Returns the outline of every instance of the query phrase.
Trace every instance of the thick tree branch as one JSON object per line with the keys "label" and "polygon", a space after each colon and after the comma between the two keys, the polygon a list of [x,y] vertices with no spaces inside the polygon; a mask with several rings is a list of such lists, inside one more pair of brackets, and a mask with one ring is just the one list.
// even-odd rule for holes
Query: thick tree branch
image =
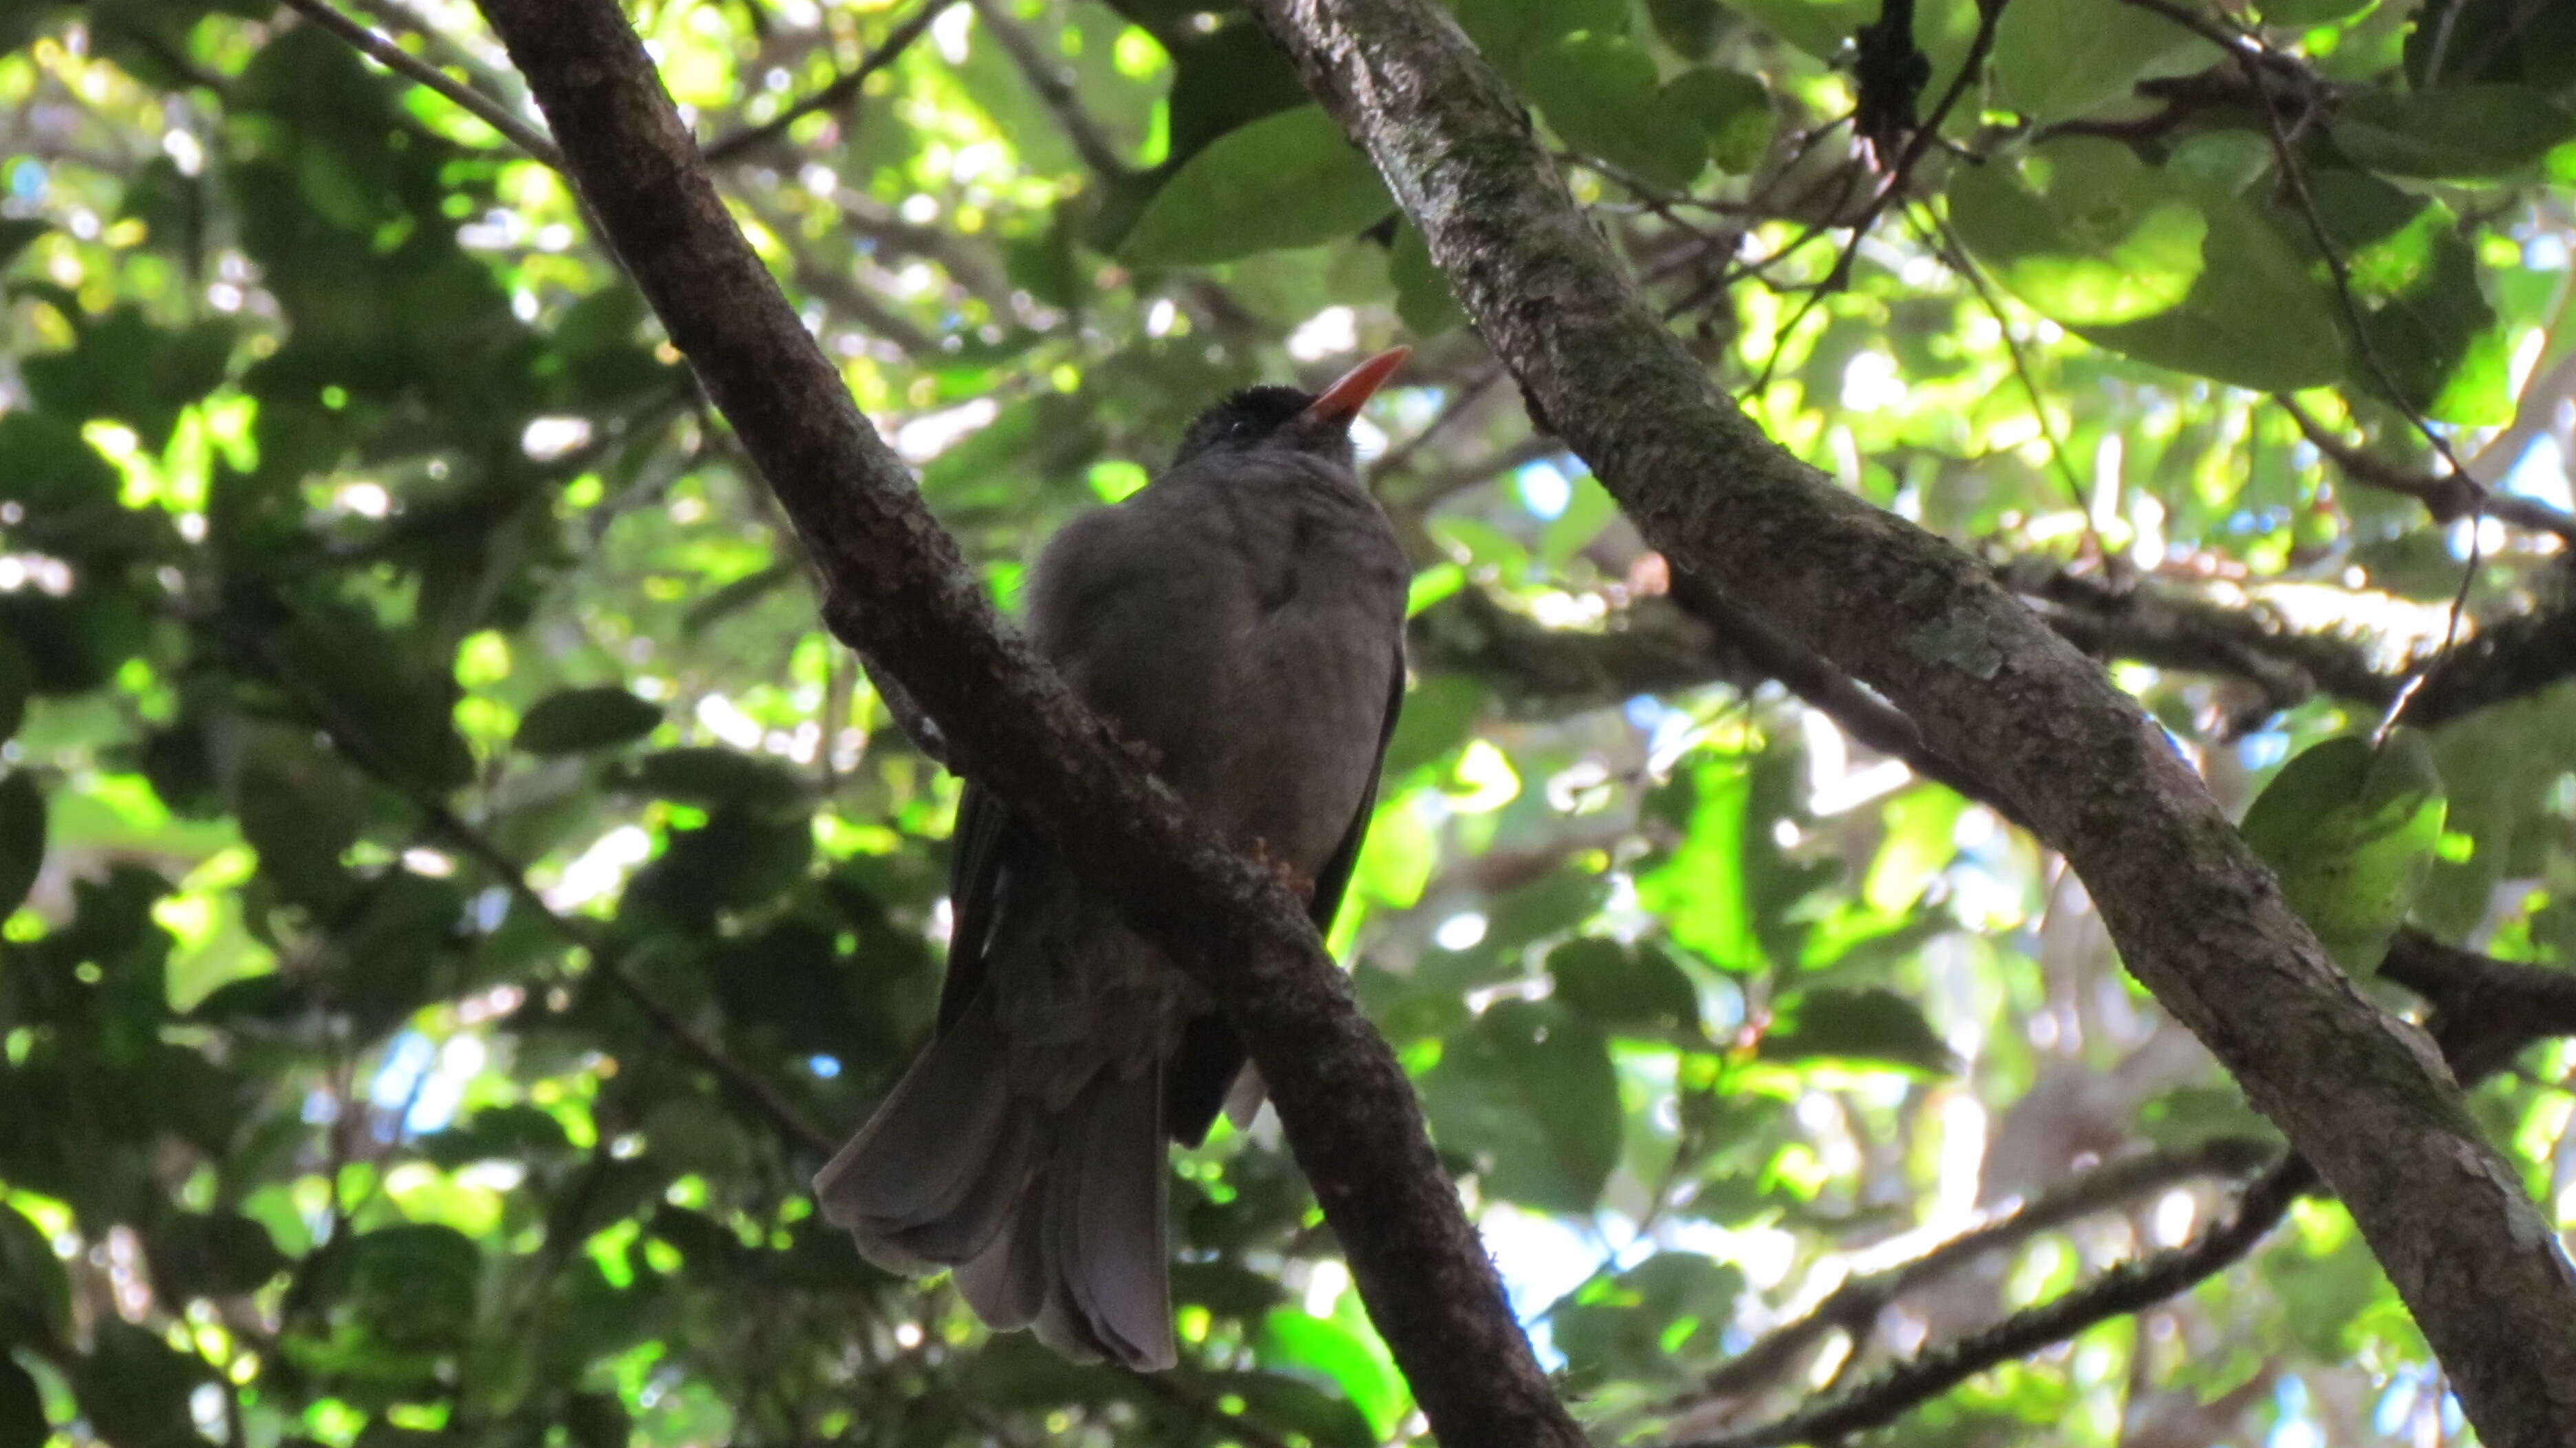
{"label": "thick tree branch", "polygon": [[2460,1080],[2474,1081],[2499,1070],[2526,1046],[2554,1036],[2576,1036],[2576,971],[2502,960],[2445,945],[2417,929],[2400,930],[2382,963],[2380,975],[2420,995],[2436,1008],[2444,1050]]}
{"label": "thick tree branch", "polygon": [[1763,436],[1653,315],[1539,146],[1522,106],[1432,0],[1256,0],[1255,11],[1290,50],[1309,86],[1369,151],[1488,342],[1516,373],[1531,411],[1582,455],[1649,541],[1682,569],[1701,572],[1903,710],[1939,754],[1968,759],[2077,868],[2131,970],[2208,1046],[2340,1195],[2443,1361],[2483,1438],[2501,1448],[2576,1442],[2576,1277],[2506,1162],[2482,1140],[2427,1042],[2374,1007],[2324,954],[2195,775],[2133,702],[1957,549],[1845,492]]}
{"label": "thick tree branch", "polygon": [[1346,1252],[1364,1300],[1443,1442],[1573,1448],[1583,1440],[1539,1369],[1431,1145],[1407,1076],[1366,1020],[1286,885],[1202,828],[1002,622],[896,456],[870,427],[722,206],[697,151],[614,0],[482,0],[483,8],[528,81],[605,233],[790,515],[823,580],[827,623],[907,687],[941,727],[959,768],[993,788],[1217,997],[1263,1071],[1289,1140]]}

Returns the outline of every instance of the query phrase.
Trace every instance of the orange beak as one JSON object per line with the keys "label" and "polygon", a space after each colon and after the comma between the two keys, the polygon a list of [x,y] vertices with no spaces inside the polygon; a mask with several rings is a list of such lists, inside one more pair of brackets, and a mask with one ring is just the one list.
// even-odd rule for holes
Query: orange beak
{"label": "orange beak", "polygon": [[1364,405],[1410,355],[1410,347],[1398,346],[1364,360],[1330,385],[1305,411],[1304,417],[1347,427]]}

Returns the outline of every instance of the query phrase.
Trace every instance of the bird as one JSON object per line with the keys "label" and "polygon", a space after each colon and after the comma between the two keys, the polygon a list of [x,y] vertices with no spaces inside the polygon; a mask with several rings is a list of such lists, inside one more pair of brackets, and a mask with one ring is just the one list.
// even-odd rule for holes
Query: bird
{"label": "bird", "polygon": [[[1169,1293],[1165,1140],[1199,1146],[1222,1111],[1245,1125],[1261,1101],[1258,1073],[1213,1000],[990,791],[967,781],[951,845],[952,938],[933,1038],[866,1123],[813,1180],[819,1211],[880,1268],[914,1277],[950,1268],[962,1297],[992,1330],[1026,1329],[1067,1358],[1151,1372],[1177,1363]],[[1236,847],[1310,884],[1309,918],[1328,932],[1372,817],[1382,761],[1404,696],[1408,564],[1394,529],[1357,474],[1350,424],[1408,355],[1402,347],[1371,356],[1315,395],[1282,385],[1244,388],[1207,407],[1187,428],[1171,466],[1125,501],[1074,519],[1049,542],[1029,576],[1027,626],[1032,641],[1083,701],[1153,760],[1157,774]]]}

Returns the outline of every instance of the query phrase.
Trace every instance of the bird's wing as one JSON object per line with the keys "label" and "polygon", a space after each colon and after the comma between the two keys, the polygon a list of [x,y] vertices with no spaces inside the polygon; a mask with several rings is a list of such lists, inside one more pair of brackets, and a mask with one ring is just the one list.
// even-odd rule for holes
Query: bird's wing
{"label": "bird's wing", "polygon": [[965,784],[952,835],[951,885],[952,929],[936,1029],[943,1034],[953,1026],[985,981],[984,947],[990,933],[1004,863],[1026,854],[1035,841],[1012,817],[1006,805],[983,786],[970,781]]}
{"label": "bird's wing", "polygon": [[1383,760],[1399,718],[1405,690],[1404,657],[1399,649],[1390,687],[1384,720],[1367,781],[1354,816],[1341,839],[1317,873],[1309,914],[1320,934],[1329,934],[1374,812]]}
{"label": "bird's wing", "polygon": [[[1222,1013],[1211,1013],[1191,1020],[1165,1071],[1165,1116],[1170,1135],[1185,1146],[1198,1146],[1227,1102],[1248,1055]],[[1317,874],[1308,912],[1319,933],[1328,935],[1347,887],[1374,811],[1383,759],[1397,722],[1404,694],[1405,671],[1399,650],[1375,757],[1358,806],[1341,840]],[[1256,1108],[1260,1097],[1249,1098]]]}

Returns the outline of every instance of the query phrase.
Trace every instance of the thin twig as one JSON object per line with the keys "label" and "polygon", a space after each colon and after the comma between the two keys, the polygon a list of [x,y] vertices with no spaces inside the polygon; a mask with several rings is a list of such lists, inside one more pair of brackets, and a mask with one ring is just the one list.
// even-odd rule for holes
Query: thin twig
{"label": "thin twig", "polygon": [[2042,1306],[2011,1316],[1995,1326],[1882,1372],[1837,1397],[1744,1432],[1674,1444],[1669,1448],[1777,1448],[1796,1443],[1828,1443],[1887,1423],[1982,1371],[2069,1339],[2099,1322],[2145,1309],[2234,1264],[2262,1240],[2317,1178],[2303,1158],[2291,1157],[2273,1168],[2242,1192],[2234,1216],[2195,1242],[2125,1264]]}
{"label": "thin twig", "polygon": [[524,153],[550,167],[560,170],[563,158],[551,139],[497,101],[458,81],[423,60],[403,50],[390,39],[339,12],[325,0],[283,0],[294,11],[335,34],[363,54],[396,73],[441,95],[493,128]]}
{"label": "thin twig", "polygon": [[954,0],[927,0],[914,14],[888,32],[880,44],[849,70],[813,94],[787,107],[769,120],[731,132],[701,148],[708,162],[728,162],[781,136],[797,122],[818,112],[838,107],[852,100],[869,78],[899,58],[949,6]]}
{"label": "thin twig", "polygon": [[1980,71],[1992,47],[2007,0],[1979,0],[1979,25],[1960,67],[1927,119],[1918,126],[1885,182],[1853,224],[1851,240],[1842,249],[1833,268],[1775,334],[1774,348],[1753,390],[1765,388],[1792,332],[1827,295],[1846,288],[1857,253],[1878,218],[1905,191],[1915,167],[1937,138],[1941,126]]}
{"label": "thin twig", "polygon": [[970,0],[983,27],[995,38],[1044,105],[1052,112],[1080,159],[1105,182],[1114,182],[1128,174],[1131,169],[1080,103],[1071,84],[1038,48],[1032,37],[993,0]]}
{"label": "thin twig", "polygon": [[1957,236],[1947,217],[1926,210],[1926,219],[1935,239],[1934,251],[1969,284],[1996,323],[2011,366],[2026,396],[2055,469],[2063,482],[2096,557],[2108,565],[2112,557],[2093,518],[2089,500],[2048,415],[2046,403],[1998,295]]}
{"label": "thin twig", "polygon": [[[2467,513],[2469,547],[2440,646],[2400,691],[2381,721],[2377,736],[2385,739],[2423,679],[2448,656],[2459,641],[2468,604],[2482,561],[2483,529],[2479,526],[2487,512],[2487,492],[2460,462],[2449,441],[2408,398],[2377,350],[2352,280],[2349,265],[2328,229],[2292,142],[2291,131],[2265,92],[2263,70],[2270,49],[2249,37],[2231,49],[2249,85],[2254,88],[2283,182],[2328,268],[2336,296],[2364,364],[2386,398],[2427,441],[2457,479],[2473,491]],[[2163,0],[2122,0],[2176,20],[2193,13]],[[2303,128],[2316,111],[2313,86],[2302,92],[2309,109],[2299,122]]]}
{"label": "thin twig", "polygon": [[2112,1161],[2054,1187],[2015,1211],[1952,1237],[1921,1255],[1882,1271],[1846,1281],[1802,1317],[1773,1331],[1713,1371],[1672,1407],[1745,1393],[1786,1371],[1801,1353],[1837,1328],[1858,1340],[1894,1298],[1937,1280],[1989,1254],[2018,1245],[2037,1234],[2199,1176],[2242,1176],[2278,1156],[2277,1146],[2250,1138],[2224,1137],[2182,1150],[2151,1152]]}
{"label": "thin twig", "polygon": [[[1990,1328],[1886,1370],[1845,1394],[1744,1432],[1676,1443],[1667,1448],[1775,1448],[1794,1443],[1827,1443],[1888,1422],[1988,1368],[2072,1338],[2095,1324],[2154,1306],[2244,1258],[2285,1215],[2291,1203],[2318,1184],[2316,1172],[2302,1157],[2289,1155],[2246,1188],[2232,1217],[2197,1241],[2123,1264],[2046,1304],[2015,1314]],[[2504,1069],[2523,1048],[2551,1037],[2576,1035],[2576,981],[2547,967],[2504,961],[2449,947],[2411,929],[2396,938],[2381,973],[2431,1002],[2434,1043],[2464,1088]]]}
{"label": "thin twig", "polygon": [[2346,441],[2292,397],[2282,393],[2273,399],[2291,416],[2305,438],[2354,484],[2411,497],[2423,503],[2436,523],[2447,525],[2482,508],[2486,515],[2521,528],[2550,533],[2576,544],[2576,517],[2533,499],[2486,490],[2466,471],[2439,475],[2410,468]]}
{"label": "thin twig", "polygon": [[667,1037],[748,1099],[796,1144],[826,1157],[838,1149],[839,1140],[810,1123],[774,1086],[692,1027],[635,978],[615,949],[585,922],[556,911],[530,883],[523,869],[483,832],[461,818],[441,798],[408,784],[361,726],[323,691],[301,676],[264,635],[245,629],[236,635],[244,650],[337,744],[344,756],[375,781],[400,793],[433,830],[487,870],[520,905],[530,910],[562,940],[588,953],[592,965]]}

